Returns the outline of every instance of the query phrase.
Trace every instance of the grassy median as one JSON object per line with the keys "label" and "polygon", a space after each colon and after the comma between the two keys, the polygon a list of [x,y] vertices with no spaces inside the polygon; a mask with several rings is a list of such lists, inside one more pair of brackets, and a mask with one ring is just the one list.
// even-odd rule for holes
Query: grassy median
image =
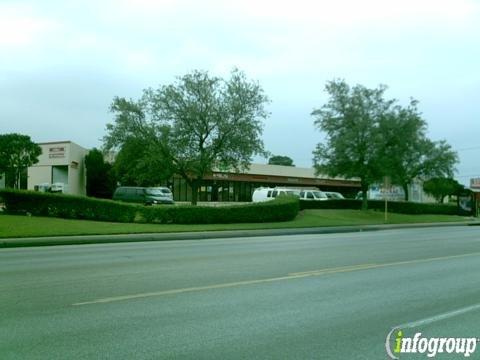
{"label": "grassy median", "polygon": [[[303,210],[294,221],[267,223],[219,224],[187,225],[179,225],[175,224],[169,225],[122,223],[103,222],[27,216],[0,215],[0,238],[27,237],[36,237],[72,235],[117,234],[150,233],[182,232],[199,231],[240,230],[283,228],[294,228],[336,226],[384,224],[384,213],[376,211],[342,210]],[[469,220],[465,217],[446,215],[407,215],[390,213],[387,224],[417,223],[446,222],[457,222]]]}

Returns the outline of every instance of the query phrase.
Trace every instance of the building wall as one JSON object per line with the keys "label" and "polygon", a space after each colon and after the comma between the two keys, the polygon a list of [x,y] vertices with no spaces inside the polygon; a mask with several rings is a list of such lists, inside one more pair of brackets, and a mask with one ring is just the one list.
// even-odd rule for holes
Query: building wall
{"label": "building wall", "polygon": [[86,195],[86,180],[85,161],[85,157],[88,153],[88,150],[83,148],[78,145],[74,143],[70,143],[69,152],[69,180],[70,193],[78,195]]}
{"label": "building wall", "polygon": [[28,169],[28,178],[27,187],[29,190],[33,190],[35,185],[46,183],[51,183],[52,177],[52,167],[47,165],[37,165]]}
{"label": "building wall", "polygon": [[66,167],[68,172],[65,177],[68,183],[65,188],[65,193],[77,195],[86,195],[86,185],[84,163],[84,158],[88,151],[80,146],[69,141],[63,141],[59,142],[39,143],[43,153],[39,157],[39,162],[28,168],[28,184],[27,186],[29,190],[34,190],[35,186],[42,183],[51,183],[55,181],[52,177],[54,167]]}

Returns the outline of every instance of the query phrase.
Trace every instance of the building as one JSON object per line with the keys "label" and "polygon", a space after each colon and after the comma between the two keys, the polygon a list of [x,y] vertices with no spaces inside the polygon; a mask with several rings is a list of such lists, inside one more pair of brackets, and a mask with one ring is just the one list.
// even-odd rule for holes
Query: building
{"label": "building", "polygon": [[470,189],[472,193],[473,203],[474,213],[476,217],[480,216],[480,178],[473,178],[471,179],[470,180]]}
{"label": "building", "polygon": [[[323,191],[334,191],[342,193],[347,197],[354,197],[356,193],[360,190],[360,182],[356,180],[347,180],[340,178],[330,178],[326,176],[316,176],[313,168],[306,168],[276,165],[258,164],[251,164],[248,170],[239,173],[231,171],[215,171],[204,179],[199,188],[198,201],[215,201],[246,202],[251,201],[251,197],[255,188],[262,187],[273,187],[277,186],[297,188],[317,188]],[[172,189],[175,201],[191,201],[191,190],[183,178],[176,176],[162,184],[168,186]]]}
{"label": "building", "polygon": [[28,168],[28,172],[27,189],[34,190],[43,184],[47,184],[64,183],[64,193],[79,195],[86,195],[86,174],[84,162],[85,155],[90,151],[70,141],[54,142],[41,143],[37,144],[42,148],[42,153],[38,159],[38,163]]}

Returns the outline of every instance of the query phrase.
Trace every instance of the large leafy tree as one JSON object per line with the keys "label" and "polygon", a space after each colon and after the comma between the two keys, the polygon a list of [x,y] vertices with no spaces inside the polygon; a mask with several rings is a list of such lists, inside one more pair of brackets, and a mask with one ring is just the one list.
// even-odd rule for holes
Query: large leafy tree
{"label": "large leafy tree", "polygon": [[118,97],[114,99],[111,109],[115,116],[115,123],[107,125],[107,134],[104,139],[106,149],[119,148],[132,138],[140,140],[149,148],[149,156],[152,161],[160,160],[170,171],[183,177],[192,189],[192,204],[196,204],[198,188],[202,179],[216,168],[228,168],[239,170],[248,166],[254,154],[265,154],[261,136],[263,128],[263,120],[268,116],[265,107],[268,100],[259,84],[248,80],[242,71],[233,70],[229,79],[210,76],[207,72],[195,71],[177,79],[174,84],[161,86],[157,89],[146,89],[140,100],[136,101]]}
{"label": "large leafy tree", "polygon": [[94,147],[85,157],[86,177],[86,191],[88,196],[111,199],[116,186],[116,182],[114,174],[112,170],[112,165],[104,160],[103,153]]}
{"label": "large leafy tree", "polygon": [[292,159],[291,158],[287,156],[276,155],[271,157],[270,156],[268,163],[270,165],[276,165],[291,166],[295,166]]}
{"label": "large leafy tree", "polygon": [[445,197],[451,195],[459,195],[463,190],[464,192],[464,187],[455,180],[451,178],[435,177],[437,178],[432,178],[424,182],[423,187],[424,191],[428,194],[432,195],[439,203],[443,203]]}
{"label": "large leafy tree", "polygon": [[385,85],[371,90],[361,85],[350,87],[344,80],[335,80],[327,83],[326,91],[329,95],[329,101],[320,108],[313,111],[317,128],[326,134],[326,141],[318,144],[314,152],[314,166],[317,173],[325,173],[331,176],[341,176],[349,178],[359,178],[363,197],[362,209],[368,209],[367,192],[370,185],[380,179],[382,175],[382,167],[380,163],[381,153],[382,135],[379,130],[379,124],[390,110],[394,101],[384,99]]}
{"label": "large leafy tree", "polygon": [[[171,178],[172,174],[171,167],[161,156],[161,152],[156,150],[155,146],[150,144],[139,138],[127,138],[116,156],[113,168],[118,180],[122,185],[137,186],[153,186],[157,185],[163,180]],[[160,155],[154,156],[151,155],[160,153]]]}
{"label": "large leafy tree", "polygon": [[402,186],[405,196],[407,202],[409,198],[408,188],[415,178],[444,177],[453,177],[454,167],[458,159],[457,155],[445,141],[434,142],[426,137],[427,125],[417,108],[418,101],[412,99],[407,108],[397,105],[380,120],[379,130],[382,135],[383,142],[381,163],[383,168],[384,175],[390,176],[393,183]]}
{"label": "large leafy tree", "polygon": [[15,133],[5,134],[0,135],[0,176],[5,173],[9,178],[7,184],[16,188],[20,187],[21,174],[30,166],[37,163],[42,151],[40,146],[33,142],[29,136]]}

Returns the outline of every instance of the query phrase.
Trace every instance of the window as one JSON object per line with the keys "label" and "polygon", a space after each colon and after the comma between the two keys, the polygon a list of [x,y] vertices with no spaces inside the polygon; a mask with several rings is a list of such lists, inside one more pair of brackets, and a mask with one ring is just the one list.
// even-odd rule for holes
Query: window
{"label": "window", "polygon": [[314,197],[313,193],[309,192],[307,192],[307,199],[314,199]]}
{"label": "window", "polygon": [[272,197],[272,192],[270,189],[267,194],[267,197]]}

